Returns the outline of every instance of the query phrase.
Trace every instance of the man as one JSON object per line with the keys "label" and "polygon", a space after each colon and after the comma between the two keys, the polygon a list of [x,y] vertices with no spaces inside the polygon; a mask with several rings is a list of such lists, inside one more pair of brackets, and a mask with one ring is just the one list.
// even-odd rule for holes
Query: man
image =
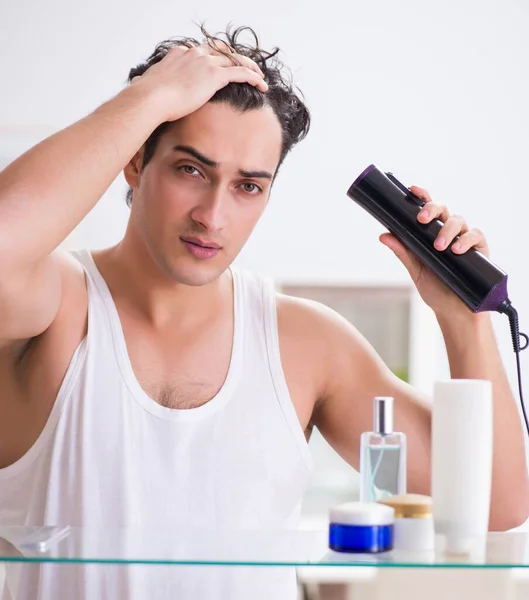
{"label": "man", "polygon": [[[371,427],[372,398],[376,395],[394,396],[396,427],[408,435],[408,489],[428,494],[430,478],[430,414],[423,396],[393,375],[353,326],[325,306],[276,294],[265,280],[230,267],[266,207],[276,172],[287,153],[309,130],[309,112],[283,76],[276,54],[240,44],[240,31],[228,33],[223,41],[204,32],[204,41],[184,40],[161,43],[146,63],[131,71],[129,86],[91,114],[28,151],[0,174],[0,480],[0,521],[4,524],[67,524],[86,527],[167,528],[294,528],[311,465],[306,441],[314,425],[351,465],[358,468],[359,434]],[[527,518],[529,494],[520,421],[487,315],[474,315],[388,233],[380,238],[406,265],[424,301],[434,310],[446,341],[452,376],[493,380],[495,442],[491,529],[513,528]],[[56,248],[92,208],[122,168],[130,189],[131,214],[123,241],[99,252],[64,253]],[[488,252],[483,235],[430,199],[425,189],[411,188],[428,203],[418,219],[425,223],[437,217],[446,222],[435,244],[441,251],[459,234],[461,254],[472,247]],[[54,586],[40,573],[40,585]],[[257,597],[255,590],[240,597]]]}

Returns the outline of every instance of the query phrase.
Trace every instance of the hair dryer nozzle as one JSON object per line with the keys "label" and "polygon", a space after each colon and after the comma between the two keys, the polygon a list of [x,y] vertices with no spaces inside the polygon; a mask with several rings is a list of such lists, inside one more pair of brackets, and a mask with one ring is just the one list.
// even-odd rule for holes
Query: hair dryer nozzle
{"label": "hair dryer nozzle", "polygon": [[348,196],[349,194],[352,198],[351,194],[353,189],[360,184],[364,177],[369,174],[372,170],[376,170],[378,168],[373,164],[371,164],[359,175],[350,187],[348,191]]}

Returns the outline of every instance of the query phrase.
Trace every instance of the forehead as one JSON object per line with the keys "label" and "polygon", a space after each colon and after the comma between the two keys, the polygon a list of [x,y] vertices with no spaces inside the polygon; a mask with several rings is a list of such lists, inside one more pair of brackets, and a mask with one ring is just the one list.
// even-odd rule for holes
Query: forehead
{"label": "forehead", "polygon": [[224,103],[213,103],[209,102],[198,110],[172,124],[160,142],[160,151],[169,153],[176,144],[192,146],[201,153],[219,163],[221,168],[226,167],[240,168],[249,170],[264,169],[274,172],[280,159],[282,143],[282,133],[279,120],[270,106],[242,112]]}

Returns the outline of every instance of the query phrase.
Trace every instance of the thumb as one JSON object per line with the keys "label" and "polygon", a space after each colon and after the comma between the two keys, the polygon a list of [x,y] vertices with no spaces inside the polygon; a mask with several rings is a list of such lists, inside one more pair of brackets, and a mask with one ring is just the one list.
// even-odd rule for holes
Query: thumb
{"label": "thumb", "polygon": [[384,233],[378,238],[382,243],[394,252],[397,257],[405,267],[414,281],[417,277],[421,269],[421,264],[414,254],[407,249],[392,233]]}

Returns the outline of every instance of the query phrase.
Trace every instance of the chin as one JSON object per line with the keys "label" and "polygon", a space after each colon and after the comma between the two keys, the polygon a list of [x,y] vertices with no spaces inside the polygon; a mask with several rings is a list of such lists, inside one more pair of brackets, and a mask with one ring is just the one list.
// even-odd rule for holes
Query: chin
{"label": "chin", "polygon": [[206,285],[216,280],[226,270],[221,265],[205,264],[197,264],[175,265],[167,264],[167,271],[169,276],[174,280],[185,285],[194,286],[201,286]]}

